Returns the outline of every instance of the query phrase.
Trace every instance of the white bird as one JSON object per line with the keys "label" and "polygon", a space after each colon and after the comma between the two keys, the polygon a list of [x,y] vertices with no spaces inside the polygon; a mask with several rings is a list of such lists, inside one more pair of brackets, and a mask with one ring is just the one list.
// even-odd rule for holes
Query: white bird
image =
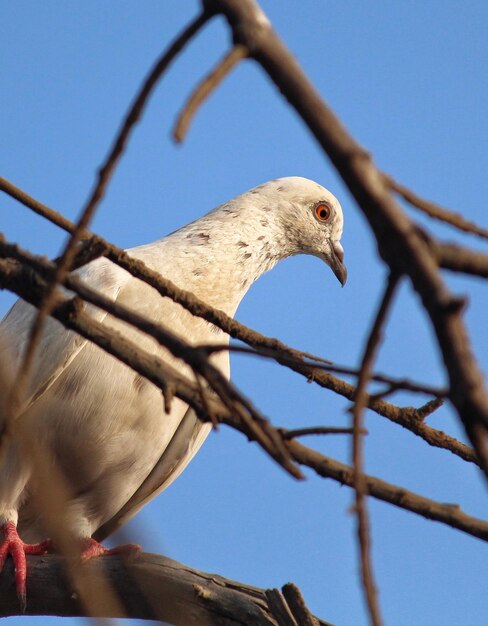
{"label": "white bird", "polygon": [[[169,414],[164,413],[160,390],[123,363],[52,319],[47,320],[30,378],[26,404],[18,420],[30,419],[36,430],[37,442],[70,484],[71,494],[68,506],[76,523],[72,531],[83,545],[83,559],[111,552],[95,540],[102,538],[133,516],[142,506],[169,485],[189,463],[209,433],[210,425],[202,423],[184,402],[175,398]],[[302,253],[317,256],[328,264],[343,286],[346,280],[342,246],[343,214],[338,199],[318,183],[299,177],[287,177],[265,183],[221,205],[203,217],[154,242],[127,251],[181,287],[231,316],[253,282],[283,258]],[[0,549],[0,570],[8,554],[14,558],[18,596],[25,605],[26,554],[44,553],[50,544],[31,545],[23,542],[41,542],[49,529],[32,499],[32,461],[7,437],[0,453],[0,529],[4,534]],[[192,314],[102,257],[77,271],[79,277],[93,288],[161,324],[192,344],[229,341],[224,333]],[[5,347],[0,357],[8,360],[10,372],[19,366],[35,313],[35,308],[19,299],[0,325],[0,336]],[[188,367],[173,357],[153,339],[105,313],[90,306],[91,316],[118,330],[149,352],[157,354],[186,375]],[[212,362],[229,377],[229,354],[220,351]]]}

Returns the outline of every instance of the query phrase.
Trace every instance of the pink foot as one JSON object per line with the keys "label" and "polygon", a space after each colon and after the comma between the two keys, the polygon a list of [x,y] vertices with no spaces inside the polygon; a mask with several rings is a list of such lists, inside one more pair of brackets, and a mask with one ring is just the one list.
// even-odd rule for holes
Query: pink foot
{"label": "pink foot", "polygon": [[26,555],[40,555],[47,554],[52,548],[52,541],[49,539],[37,544],[27,544],[22,541],[18,534],[16,526],[13,522],[7,522],[0,527],[3,534],[3,541],[0,545],[0,573],[2,570],[8,554],[12,557],[14,565],[16,588],[17,594],[22,612],[25,612],[26,606],[26,580],[27,574]]}
{"label": "pink foot", "polygon": [[107,548],[92,538],[88,538],[83,541],[83,547],[81,555],[81,559],[82,563],[96,557],[103,556],[121,554],[127,553],[134,556],[138,555],[141,550],[141,546],[134,544],[129,544],[118,546],[114,548]]}

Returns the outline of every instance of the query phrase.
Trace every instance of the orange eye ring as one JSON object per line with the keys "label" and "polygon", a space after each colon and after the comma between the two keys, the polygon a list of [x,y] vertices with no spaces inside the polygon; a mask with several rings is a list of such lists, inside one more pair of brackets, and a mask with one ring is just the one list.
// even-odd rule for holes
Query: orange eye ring
{"label": "orange eye ring", "polygon": [[314,208],[314,213],[317,220],[321,222],[325,222],[329,220],[331,216],[331,207],[324,203],[320,203]]}

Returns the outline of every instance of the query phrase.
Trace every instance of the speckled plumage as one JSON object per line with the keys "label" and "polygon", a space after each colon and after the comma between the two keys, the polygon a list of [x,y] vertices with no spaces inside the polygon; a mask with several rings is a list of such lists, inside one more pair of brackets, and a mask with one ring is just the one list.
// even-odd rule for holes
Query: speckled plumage
{"label": "speckled plumage", "polygon": [[[27,405],[19,419],[30,419],[40,441],[69,480],[72,490],[71,506],[77,521],[75,532],[80,538],[106,534],[130,518],[151,498],[173,481],[189,462],[208,434],[209,426],[201,423],[182,401],[175,399],[169,416],[164,413],[161,393],[154,385],[108,354],[50,319],[46,326],[31,377]],[[342,209],[336,198],[316,182],[292,176],[266,183],[218,207],[203,217],[158,241],[129,250],[130,254],[205,301],[233,316],[239,303],[252,283],[281,259],[299,253],[313,254],[327,262],[342,283],[346,281],[340,241],[343,225]],[[94,288],[164,325],[191,343],[223,342],[228,339],[221,331],[172,302],[106,259],[98,259],[79,271],[79,275]],[[26,540],[37,541],[45,537],[46,528],[32,504],[29,491],[31,471],[29,459],[20,457],[11,441],[0,458],[0,524],[18,521],[20,535]],[[11,363],[18,364],[34,312],[28,304],[18,300],[0,326],[0,335],[5,346],[2,354]],[[99,310],[88,307],[95,318],[119,330],[143,348],[168,360],[183,373],[188,372],[186,366],[172,357],[152,339]],[[330,219],[321,223],[313,212],[320,201],[330,208]],[[225,374],[229,374],[228,356],[220,352],[213,361]]]}

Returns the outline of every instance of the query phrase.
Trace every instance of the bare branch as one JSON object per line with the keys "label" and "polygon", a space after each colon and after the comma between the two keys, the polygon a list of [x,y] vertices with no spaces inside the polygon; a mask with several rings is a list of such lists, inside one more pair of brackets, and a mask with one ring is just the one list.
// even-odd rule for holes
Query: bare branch
{"label": "bare branch", "polygon": [[291,583],[287,583],[282,589],[283,595],[292,609],[294,615],[297,619],[298,624],[301,626],[318,626],[318,623],[316,619],[311,613],[306,605],[302,595],[297,586]]}
{"label": "bare branch", "polygon": [[[257,588],[210,573],[199,571],[165,557],[152,554],[144,554],[131,563],[120,557],[112,556],[91,561],[83,566],[91,591],[90,597],[98,595],[95,581],[105,577],[121,599],[121,606],[115,607],[98,602],[94,616],[115,617],[125,617],[159,621],[177,626],[242,626],[244,615],[246,626],[280,626],[279,615],[268,598],[267,590]],[[71,586],[67,583],[64,568],[66,562],[58,556],[51,555],[40,558],[28,557],[30,591],[26,615],[86,616],[85,612]],[[4,574],[0,578],[0,617],[19,615],[16,599],[10,588],[13,573],[10,561],[6,564]],[[291,609],[284,600],[284,604],[290,615],[296,610],[296,604],[290,599]],[[331,626],[329,623],[312,616],[317,626]]]}
{"label": "bare branch", "polygon": [[437,259],[440,266],[451,271],[460,272],[477,276],[484,278],[488,278],[488,254],[472,250],[456,244],[436,241],[431,241],[430,244]]}
{"label": "bare branch", "polygon": [[367,487],[363,469],[362,432],[363,428],[362,414],[367,402],[366,389],[375,358],[382,339],[383,327],[399,281],[398,275],[392,273],[388,278],[385,291],[370,332],[362,358],[354,402],[352,409],[353,423],[352,453],[354,476],[355,510],[357,517],[357,530],[360,552],[361,571],[363,586],[372,623],[376,626],[381,626],[382,620],[378,600],[371,559],[369,522],[365,499]]}
{"label": "bare branch", "polygon": [[[345,434],[353,434],[354,428],[325,426],[317,426],[290,430],[283,429],[281,432],[283,439],[287,440],[299,437],[313,435]],[[363,429],[361,434],[367,434],[367,431]]]}
{"label": "bare branch", "polygon": [[[378,499],[398,507],[412,512],[431,520],[443,523],[484,541],[488,541],[488,522],[468,515],[457,505],[440,503],[410,491],[402,487],[394,485],[376,477],[365,475],[367,494]],[[354,487],[354,473],[353,468],[341,462],[331,458],[301,444],[296,439],[287,441],[287,445],[296,462],[311,468],[319,475],[325,478],[331,478],[343,485]]]}
{"label": "bare branch", "polygon": [[384,180],[386,185],[391,189],[397,193],[412,206],[419,209],[430,217],[452,225],[462,231],[474,234],[488,240],[488,230],[479,226],[474,223],[467,220],[460,214],[444,208],[437,204],[422,198],[416,194],[406,186],[400,184],[389,175],[384,174]]}
{"label": "bare branch", "polygon": [[443,405],[444,402],[442,398],[436,398],[429,401],[422,406],[416,409],[415,412],[416,418],[419,420],[424,420],[439,408]]}
{"label": "bare branch", "polygon": [[176,142],[180,143],[184,141],[190,124],[198,109],[206,98],[215,90],[229,72],[236,66],[238,62],[247,57],[248,53],[245,47],[241,45],[236,45],[230,50],[218,64],[203,80],[195,89],[186,103],[175,124],[173,132],[173,137]]}
{"label": "bare branch", "polygon": [[211,13],[204,11],[191,22],[182,31],[162,54],[156,62],[143,82],[123,121],[106,159],[99,171],[97,183],[94,187],[83,211],[86,219],[80,224],[82,231],[86,228],[89,219],[98,204],[103,197],[111,177],[125,149],[132,130],[139,120],[152,92],[164,73],[177,56],[211,17]]}
{"label": "bare branch", "polygon": [[[370,381],[381,382],[389,385],[388,393],[401,390],[430,395],[440,398],[444,397],[448,395],[448,390],[413,381],[406,378],[399,379],[379,373],[371,373]],[[295,355],[290,357],[295,363],[304,364],[303,358],[307,359],[306,363],[312,368],[357,377],[359,376],[359,369],[335,364],[332,361],[301,351]],[[199,348],[210,354],[223,351],[245,354],[276,360],[276,351],[257,348],[251,348],[235,344],[199,344]],[[370,397],[380,397],[385,395],[385,391],[379,396],[371,394]]]}

